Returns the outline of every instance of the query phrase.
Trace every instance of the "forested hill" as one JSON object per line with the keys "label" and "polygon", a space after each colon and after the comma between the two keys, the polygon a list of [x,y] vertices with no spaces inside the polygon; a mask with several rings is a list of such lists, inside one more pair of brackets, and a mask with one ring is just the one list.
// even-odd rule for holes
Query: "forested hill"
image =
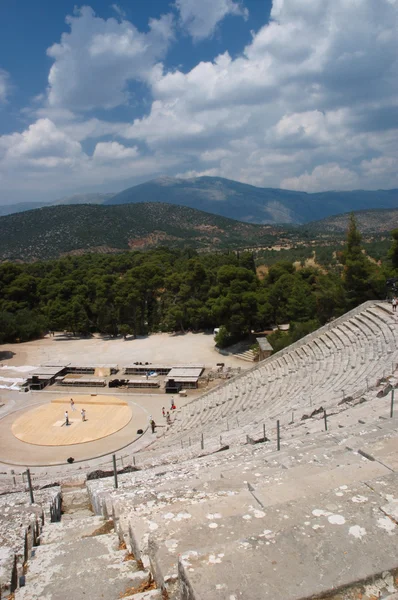
{"label": "forested hill", "polygon": [[89,251],[108,253],[131,249],[145,249],[159,246],[188,247],[207,250],[234,248],[272,244],[275,239],[276,229],[272,226],[265,226],[243,223],[226,218],[185,207],[158,203],[143,203],[129,205],[107,206],[92,205],[54,206],[0,217],[0,260],[16,260],[29,261],[51,259],[67,254],[82,254]]}
{"label": "forested hill", "polygon": [[[354,213],[358,228],[363,234],[372,233],[381,233],[388,232],[398,227],[398,208],[396,209],[378,209],[358,211]],[[315,235],[319,233],[344,233],[347,231],[350,215],[350,213],[344,213],[326,218],[319,221],[315,221],[306,225],[306,229]]]}
{"label": "forested hill", "polygon": [[273,188],[262,188],[219,177],[200,177],[188,179],[162,177],[127,189],[104,202],[110,205],[144,202],[165,202],[179,205],[183,205],[246,222],[257,223],[280,223],[303,224],[311,221],[346,212],[377,208],[398,208],[398,189],[368,191],[364,190],[344,191],[329,191],[318,193],[313,193]]}

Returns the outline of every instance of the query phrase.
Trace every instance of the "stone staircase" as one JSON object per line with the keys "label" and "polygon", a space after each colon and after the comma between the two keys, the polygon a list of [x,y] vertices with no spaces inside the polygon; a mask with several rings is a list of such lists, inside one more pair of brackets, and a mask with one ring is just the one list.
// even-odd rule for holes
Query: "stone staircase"
{"label": "stone staircase", "polygon": [[233,354],[234,358],[236,358],[249,362],[254,362],[256,356],[252,349],[250,349],[239,353]]}
{"label": "stone staircase", "polygon": [[98,600],[102,598],[108,600],[128,599],[143,600],[154,600],[161,599],[161,594],[152,579],[150,572],[134,559],[133,555],[127,550],[123,539],[116,534],[113,520],[94,515],[91,510],[84,480],[81,484],[70,486],[64,485],[62,489],[63,505],[63,514],[60,522],[47,524],[43,529],[39,546],[34,549],[31,559],[26,566],[25,585],[15,592],[15,600]]}

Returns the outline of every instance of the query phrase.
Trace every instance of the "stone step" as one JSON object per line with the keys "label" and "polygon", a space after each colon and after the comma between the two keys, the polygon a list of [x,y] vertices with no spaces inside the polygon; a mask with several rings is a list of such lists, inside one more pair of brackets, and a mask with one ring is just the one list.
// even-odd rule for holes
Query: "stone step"
{"label": "stone step", "polygon": [[150,590],[133,594],[127,596],[123,596],[123,600],[162,600],[162,594],[160,590],[158,589],[153,589],[155,590]]}
{"label": "stone step", "polygon": [[[187,507],[179,513],[174,508],[161,519],[149,518],[150,538],[147,550],[151,558],[158,566],[162,576],[173,576],[178,572],[183,585],[191,588],[192,597],[199,600],[239,598],[244,597],[254,600],[274,599],[295,600],[312,597],[398,567],[398,560],[396,556],[397,526],[389,514],[395,514],[395,508],[366,484],[359,483],[288,501],[283,504],[262,508],[248,497],[230,498],[228,503],[218,503],[218,513],[207,514],[208,506],[198,505]],[[398,474],[393,479],[387,478],[390,494],[397,490]],[[383,476],[377,479],[383,483]]]}
{"label": "stone step", "polygon": [[113,523],[104,521],[103,517],[97,516],[91,516],[86,518],[66,520],[63,517],[60,522],[52,523],[44,528],[40,538],[40,544],[43,545],[71,541],[86,537],[97,535],[101,535],[101,532],[108,533],[113,530]]}
{"label": "stone step", "polygon": [[120,550],[118,537],[113,534],[106,534],[81,539],[43,545],[36,548],[34,557],[29,561],[26,577],[26,586],[18,590],[15,595],[15,600],[65,600],[91,598],[105,598],[109,600],[117,600],[129,589],[141,585],[149,576],[148,572],[139,570],[136,561],[131,559],[126,550]]}

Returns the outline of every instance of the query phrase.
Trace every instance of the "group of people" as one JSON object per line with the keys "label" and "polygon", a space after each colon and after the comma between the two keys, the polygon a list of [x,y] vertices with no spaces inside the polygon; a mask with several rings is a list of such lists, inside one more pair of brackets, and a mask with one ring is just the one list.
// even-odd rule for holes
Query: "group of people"
{"label": "group of people", "polygon": [[[171,418],[170,413],[168,410],[166,413],[165,407],[162,407],[162,415],[166,420],[167,425],[171,425]],[[156,428],[156,424],[152,416],[150,414],[149,420],[151,427],[152,433],[155,433]],[[171,401],[171,410],[176,410],[176,406],[174,402],[174,398],[172,396]]]}
{"label": "group of people", "polygon": [[[82,408],[80,412],[81,414],[82,422],[84,422],[87,420],[86,417],[86,412],[84,408]],[[67,410],[65,412],[65,425],[68,426],[70,425],[69,416],[69,414]],[[76,410],[75,405],[73,398],[70,399],[70,403],[71,411],[73,412]]]}

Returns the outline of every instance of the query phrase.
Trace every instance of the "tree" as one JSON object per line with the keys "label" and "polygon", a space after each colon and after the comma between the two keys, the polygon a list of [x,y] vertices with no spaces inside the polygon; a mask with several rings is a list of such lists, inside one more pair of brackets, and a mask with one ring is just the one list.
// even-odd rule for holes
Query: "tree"
{"label": "tree", "polygon": [[343,280],[346,293],[347,307],[350,309],[371,298],[373,295],[369,285],[369,279],[371,272],[371,264],[363,251],[361,243],[361,235],[357,228],[355,217],[351,213],[347,235],[347,240],[346,247],[342,254],[342,262],[344,266]]}
{"label": "tree", "polygon": [[392,265],[394,269],[398,269],[398,229],[395,229],[391,231],[392,241],[391,247],[389,251],[388,255],[391,261]]}

